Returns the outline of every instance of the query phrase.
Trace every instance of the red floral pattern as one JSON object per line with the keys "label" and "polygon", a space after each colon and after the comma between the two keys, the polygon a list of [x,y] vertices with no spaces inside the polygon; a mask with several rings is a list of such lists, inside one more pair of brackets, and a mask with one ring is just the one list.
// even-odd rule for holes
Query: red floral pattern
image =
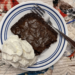
{"label": "red floral pattern", "polygon": [[[20,3],[16,0],[0,0],[0,9],[2,9],[4,11],[8,11],[9,9],[8,9],[10,5],[10,8],[11,8],[16,5]],[[9,5],[9,6],[8,7],[8,5]]]}
{"label": "red floral pattern", "polygon": [[68,15],[64,13],[59,9],[58,5],[55,7],[53,7],[57,10],[58,10],[59,13],[64,17],[66,17]]}

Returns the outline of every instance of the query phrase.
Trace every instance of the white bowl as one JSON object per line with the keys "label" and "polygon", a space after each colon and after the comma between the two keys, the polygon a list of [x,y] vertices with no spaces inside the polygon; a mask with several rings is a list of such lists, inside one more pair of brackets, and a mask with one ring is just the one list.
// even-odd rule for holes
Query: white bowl
{"label": "white bowl", "polygon": [[[1,27],[0,32],[1,32],[0,35],[1,36],[0,41],[0,46],[1,48],[3,43],[9,36],[13,35],[10,29],[13,24],[14,24],[22,17],[26,14],[32,11],[29,10],[31,10],[35,3],[36,3],[40,6],[50,15],[50,19],[53,24],[54,26],[55,24],[55,28],[56,27],[65,34],[67,35],[67,29],[66,24],[63,18],[59,13],[57,10],[56,10],[51,6],[42,2],[32,1],[33,2],[29,2],[31,1],[23,3],[17,5],[8,11],[7,13],[4,17],[1,23]],[[67,43],[65,39],[60,35],[58,33],[57,42],[53,43],[49,48],[50,49],[46,49],[39,57],[37,61],[37,63],[30,67],[29,67],[26,69],[23,68],[23,70],[34,71],[41,70],[49,67],[53,65],[60,59],[64,52],[67,45]]]}

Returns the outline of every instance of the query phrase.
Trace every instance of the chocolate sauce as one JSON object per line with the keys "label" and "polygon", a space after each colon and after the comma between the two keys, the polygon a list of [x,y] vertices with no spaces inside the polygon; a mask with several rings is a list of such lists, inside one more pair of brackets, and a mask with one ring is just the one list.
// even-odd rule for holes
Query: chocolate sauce
{"label": "chocolate sauce", "polygon": [[23,17],[11,27],[11,30],[13,34],[17,35],[23,40],[27,40],[33,47],[36,55],[40,55],[38,54],[43,53],[41,52],[47,48],[49,48],[49,46],[53,43],[57,41],[57,33],[45,22],[43,18],[39,17],[38,15],[33,13],[28,13],[30,14],[27,14]]}

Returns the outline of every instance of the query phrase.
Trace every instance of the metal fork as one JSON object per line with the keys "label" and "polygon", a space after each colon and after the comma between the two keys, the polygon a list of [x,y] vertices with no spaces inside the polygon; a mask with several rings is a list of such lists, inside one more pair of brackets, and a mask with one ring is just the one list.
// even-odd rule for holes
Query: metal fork
{"label": "metal fork", "polygon": [[47,22],[49,26],[53,28],[56,32],[62,35],[74,48],[75,46],[75,42],[70,38],[62,32],[52,25],[52,24],[49,17],[48,13],[38,5],[36,4],[35,4],[31,11],[34,13],[35,13],[39,16],[43,17],[46,22]]}

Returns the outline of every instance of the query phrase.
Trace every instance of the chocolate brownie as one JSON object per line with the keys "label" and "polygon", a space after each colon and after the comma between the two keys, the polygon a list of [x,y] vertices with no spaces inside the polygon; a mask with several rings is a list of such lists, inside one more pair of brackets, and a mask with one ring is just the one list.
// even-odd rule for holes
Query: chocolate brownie
{"label": "chocolate brownie", "polygon": [[47,48],[49,48],[49,46],[53,43],[57,41],[57,33],[45,22],[43,18],[39,17],[37,14],[31,13],[29,13],[25,15],[20,19],[18,20],[19,21],[15,23],[11,28],[12,33],[19,36],[22,40],[26,40],[32,45],[36,55],[39,55],[41,53],[43,53],[41,52]]}

